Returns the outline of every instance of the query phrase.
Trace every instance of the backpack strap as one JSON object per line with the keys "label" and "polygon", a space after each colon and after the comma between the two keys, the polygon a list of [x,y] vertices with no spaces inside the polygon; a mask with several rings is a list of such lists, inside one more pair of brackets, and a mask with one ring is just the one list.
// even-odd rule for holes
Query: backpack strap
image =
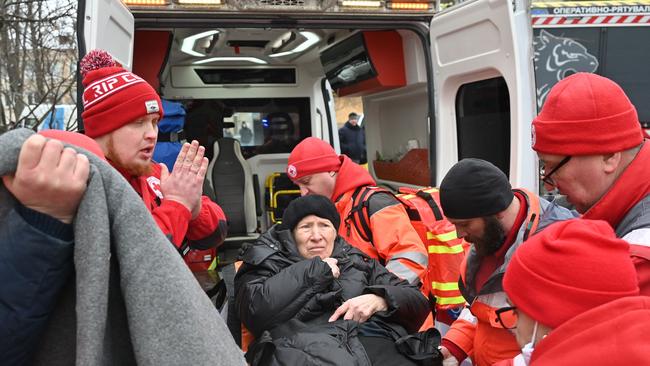
{"label": "backpack strap", "polygon": [[350,223],[351,221],[355,228],[363,240],[371,242],[373,238],[371,229],[369,223],[368,209],[370,196],[378,191],[373,187],[363,186],[356,189],[352,196],[353,205],[345,220],[346,225],[348,232],[348,236],[350,233]]}
{"label": "backpack strap", "polygon": [[434,214],[436,221],[439,221],[443,219],[442,211],[441,210],[435,200],[432,194],[423,190],[418,190],[415,195],[425,200],[430,207],[431,209]]}
{"label": "backpack strap", "polygon": [[536,194],[524,189],[512,189],[514,191],[521,194],[525,197],[526,203],[528,207],[527,214],[525,221],[524,220],[525,230],[523,236],[523,241],[527,240],[530,235],[535,233],[539,224],[540,214],[541,208],[539,198]]}

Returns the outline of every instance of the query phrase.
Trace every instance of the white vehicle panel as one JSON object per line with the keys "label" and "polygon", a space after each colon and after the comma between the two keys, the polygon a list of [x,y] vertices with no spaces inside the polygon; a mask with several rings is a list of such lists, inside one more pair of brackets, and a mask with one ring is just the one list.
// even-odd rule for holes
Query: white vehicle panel
{"label": "white vehicle panel", "polygon": [[452,165],[458,161],[458,145],[449,141],[457,141],[456,100],[459,88],[465,84],[502,76],[508,86],[510,111],[510,181],[515,186],[536,190],[538,185],[536,177],[537,160],[531,147],[530,128],[534,113],[534,92],[532,75],[531,36],[530,20],[525,4],[516,2],[516,11],[511,0],[478,0],[462,3],[434,16],[431,25],[431,46],[434,74],[434,86],[436,93],[436,150],[438,158],[437,171],[438,183]]}
{"label": "white vehicle panel", "polygon": [[120,0],[98,0],[94,1],[87,1],[86,5],[84,21],[84,36],[86,52],[95,49],[101,49],[110,53],[112,57],[128,70],[132,69],[134,37],[134,17],[125,5]]}

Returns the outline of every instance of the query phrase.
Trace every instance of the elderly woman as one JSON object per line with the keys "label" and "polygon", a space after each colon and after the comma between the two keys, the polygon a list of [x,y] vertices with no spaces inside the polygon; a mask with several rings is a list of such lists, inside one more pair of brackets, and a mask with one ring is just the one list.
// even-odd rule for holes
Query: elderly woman
{"label": "elderly woman", "polygon": [[394,341],[407,334],[416,332],[429,311],[428,302],[418,289],[387,271],[381,264],[354,248],[337,235],[340,218],[333,204],[325,196],[309,195],[295,200],[285,210],[282,224],[274,226],[243,252],[243,264],[235,277],[236,299],[235,306],[243,323],[253,334],[256,340],[249,348],[247,359],[254,365],[415,365],[412,361],[397,352]]}

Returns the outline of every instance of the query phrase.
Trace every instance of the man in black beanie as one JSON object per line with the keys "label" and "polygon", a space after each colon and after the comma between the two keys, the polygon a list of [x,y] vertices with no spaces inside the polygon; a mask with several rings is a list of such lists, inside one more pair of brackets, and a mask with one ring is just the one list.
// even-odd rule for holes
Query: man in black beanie
{"label": "man in black beanie", "polygon": [[501,170],[489,162],[479,159],[467,158],[454,165],[443,179],[440,186],[440,200],[443,211],[448,220],[455,225],[458,237],[463,238],[472,245],[461,267],[460,289],[469,306],[464,309],[458,320],[454,322],[442,341],[444,358],[454,357],[459,363],[471,353],[474,366],[491,365],[501,360],[511,359],[521,352],[512,333],[495,321],[495,311],[507,305],[501,282],[510,259],[521,243],[531,235],[554,222],[576,217],[571,211],[542,199],[537,195],[524,189],[512,189],[507,177]]}

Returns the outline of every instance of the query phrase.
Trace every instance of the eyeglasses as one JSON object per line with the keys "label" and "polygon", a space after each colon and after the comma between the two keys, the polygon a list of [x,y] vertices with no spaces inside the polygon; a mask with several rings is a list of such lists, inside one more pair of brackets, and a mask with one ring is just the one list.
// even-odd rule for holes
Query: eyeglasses
{"label": "eyeglasses", "polygon": [[545,174],[545,170],[543,166],[542,166],[540,170],[540,174],[541,178],[544,183],[552,186],[556,186],[554,179],[551,178],[554,173],[555,173],[563,166],[573,157],[571,156],[566,156],[565,158],[560,161],[558,165],[557,165],[547,174]]}
{"label": "eyeglasses", "polygon": [[516,328],[518,319],[516,307],[512,306],[510,307],[504,307],[496,310],[495,312],[498,322],[503,328],[508,329],[512,329]]}

